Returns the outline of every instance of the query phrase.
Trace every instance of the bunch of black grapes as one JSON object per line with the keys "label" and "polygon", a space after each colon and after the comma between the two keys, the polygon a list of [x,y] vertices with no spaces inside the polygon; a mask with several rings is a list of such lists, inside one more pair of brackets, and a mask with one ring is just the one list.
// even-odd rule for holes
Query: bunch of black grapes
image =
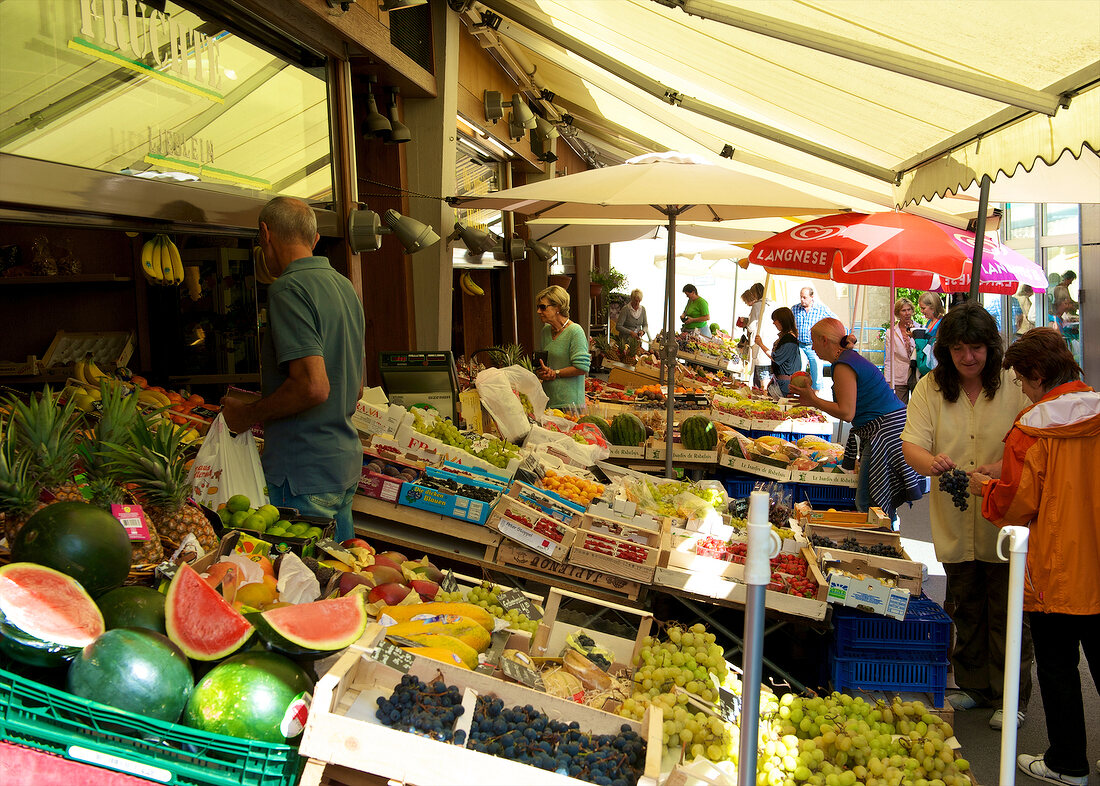
{"label": "bunch of black grapes", "polygon": [[963,471],[955,468],[944,472],[939,477],[939,490],[951,493],[953,504],[962,511],[967,510],[970,495],[968,475]]}

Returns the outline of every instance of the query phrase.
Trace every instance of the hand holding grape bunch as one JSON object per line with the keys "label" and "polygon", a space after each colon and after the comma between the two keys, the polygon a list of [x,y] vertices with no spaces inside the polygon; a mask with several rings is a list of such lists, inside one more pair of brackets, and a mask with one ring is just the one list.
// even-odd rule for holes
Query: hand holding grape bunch
{"label": "hand holding grape bunch", "polygon": [[970,493],[968,475],[963,471],[955,467],[940,474],[939,479],[939,487],[941,491],[945,491],[951,494],[953,503],[958,508],[963,511],[967,510]]}

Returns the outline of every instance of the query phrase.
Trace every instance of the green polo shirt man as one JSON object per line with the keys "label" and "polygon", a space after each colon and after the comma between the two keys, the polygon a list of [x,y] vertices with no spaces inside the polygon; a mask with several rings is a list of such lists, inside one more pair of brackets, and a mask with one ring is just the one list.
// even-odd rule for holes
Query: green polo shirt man
{"label": "green polo shirt man", "polygon": [[272,505],[297,508],[300,513],[337,519],[336,540],[341,541],[353,537],[351,503],[362,468],[362,448],[351,418],[363,386],[365,320],[362,305],[350,281],[333,269],[326,258],[311,254],[318,237],[313,209],[300,200],[277,196],[260,213],[260,245],[271,273],[277,277],[268,292],[269,328],[264,335],[261,358],[262,399],[250,404],[224,397],[222,413],[230,429],[239,432],[257,422],[264,423],[265,445],[262,462]]}
{"label": "green polo shirt man", "polygon": [[683,331],[699,330],[702,335],[710,337],[711,333],[709,326],[710,319],[709,306],[706,300],[700,297],[695,286],[687,283],[683,288],[683,293],[688,297],[688,302],[681,317]]}

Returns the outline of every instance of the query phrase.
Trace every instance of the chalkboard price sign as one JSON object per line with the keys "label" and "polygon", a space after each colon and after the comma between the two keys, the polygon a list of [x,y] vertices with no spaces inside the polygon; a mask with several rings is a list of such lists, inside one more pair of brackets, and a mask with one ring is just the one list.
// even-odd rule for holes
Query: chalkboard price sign
{"label": "chalkboard price sign", "polygon": [[401,649],[388,641],[383,641],[377,648],[374,656],[377,661],[396,669],[406,674],[414,661],[415,656],[411,653]]}
{"label": "chalkboard price sign", "polygon": [[445,592],[455,592],[459,590],[459,585],[454,575],[452,570],[448,569],[444,575],[443,579],[440,585],[440,589]]}
{"label": "chalkboard price sign", "polygon": [[545,690],[541,676],[539,673],[516,661],[510,658],[501,658],[500,665],[501,669],[506,676],[532,688],[542,691]]}
{"label": "chalkboard price sign", "polygon": [[517,589],[511,589],[498,593],[498,599],[502,607],[506,610],[514,610],[532,620],[537,620],[542,618],[542,614],[526,595]]}

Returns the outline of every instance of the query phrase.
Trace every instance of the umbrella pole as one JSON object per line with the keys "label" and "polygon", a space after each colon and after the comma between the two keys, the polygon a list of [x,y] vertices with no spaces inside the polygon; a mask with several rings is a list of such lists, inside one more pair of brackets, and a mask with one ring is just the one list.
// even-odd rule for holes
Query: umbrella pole
{"label": "umbrella pole", "polygon": [[675,369],[677,362],[677,351],[675,319],[675,258],[676,212],[670,207],[668,211],[668,234],[666,264],[666,283],[668,318],[668,327],[666,334],[665,360],[667,369],[666,382],[666,440],[665,473],[667,478],[674,478],[673,463],[673,431],[675,396]]}
{"label": "umbrella pole", "polygon": [[988,175],[983,175],[981,180],[980,189],[978,213],[975,229],[975,239],[971,275],[969,299],[978,300],[981,272],[981,264],[984,247],[986,224],[986,216],[988,208],[989,192],[991,181]]}

